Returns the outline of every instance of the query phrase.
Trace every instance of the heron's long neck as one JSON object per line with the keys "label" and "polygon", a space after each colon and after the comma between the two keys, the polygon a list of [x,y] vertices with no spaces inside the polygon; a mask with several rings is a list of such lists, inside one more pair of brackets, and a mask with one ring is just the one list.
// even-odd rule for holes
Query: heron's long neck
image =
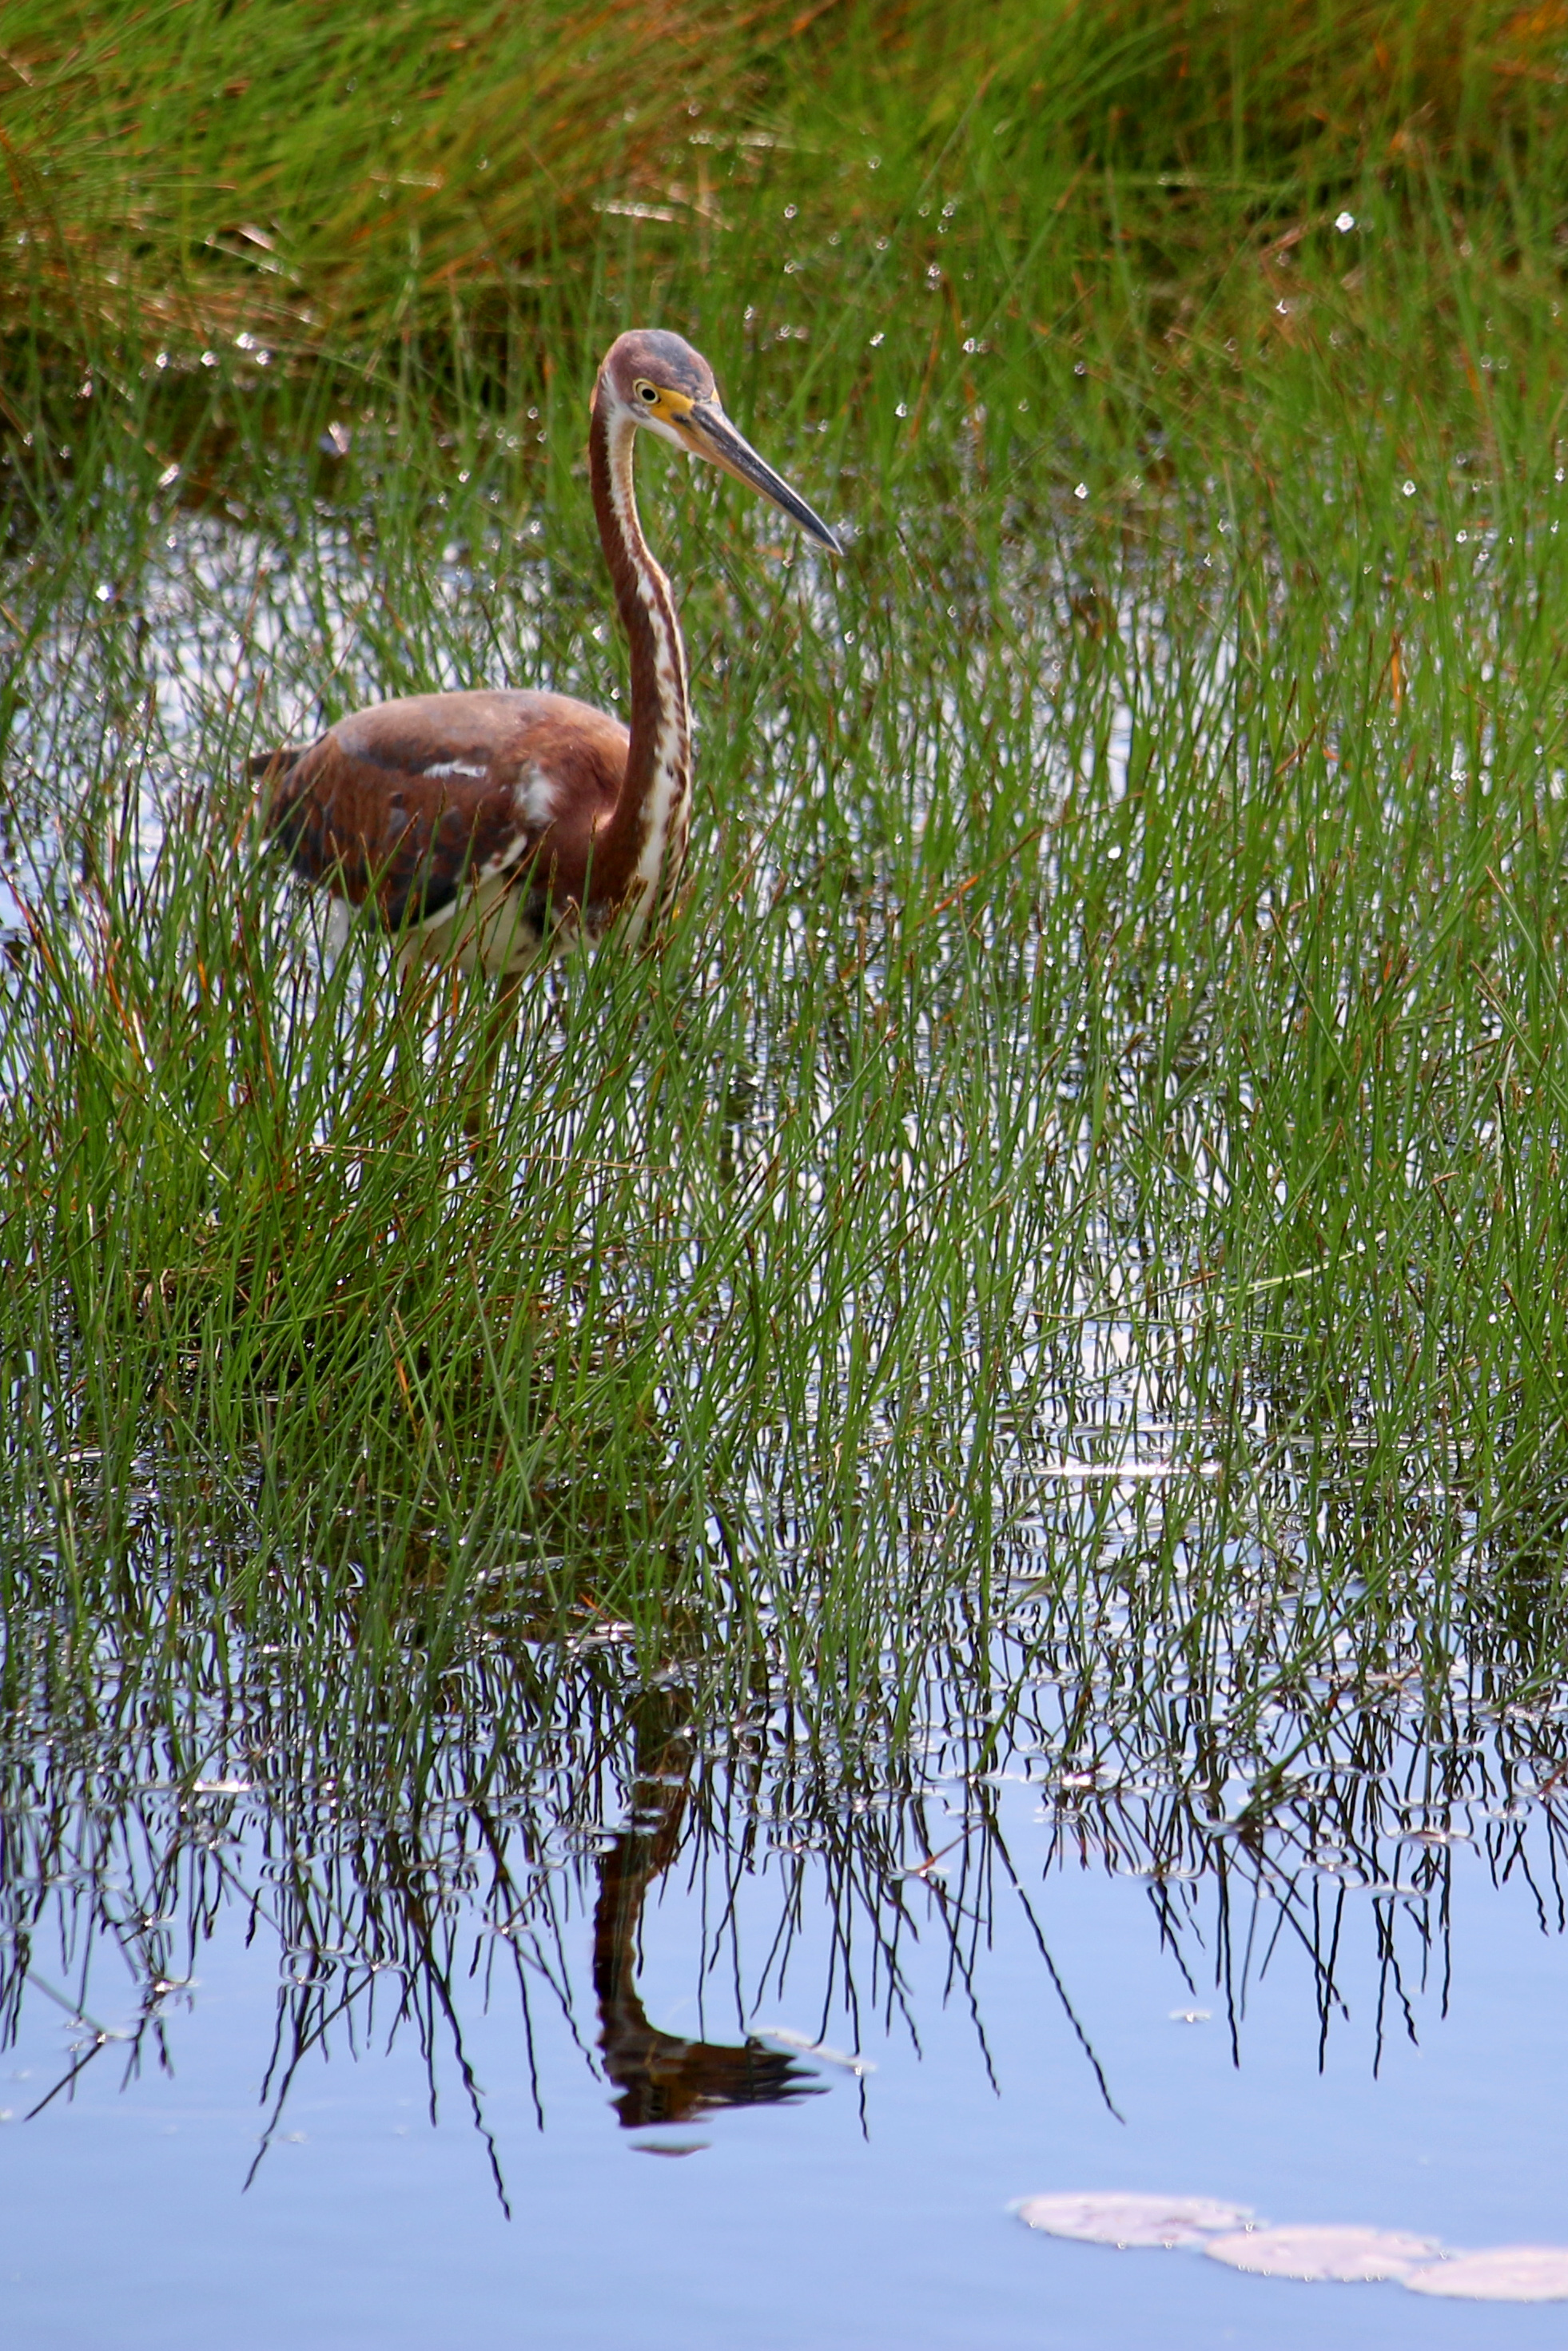
{"label": "heron's long neck", "polygon": [[690,810],[691,752],[685,652],[669,582],[649,550],[640,528],[633,490],[632,453],[635,426],[601,395],[595,398],[590,438],[590,466],[596,517],[631,656],[630,740],[624,782],[613,816],[597,838],[591,894],[625,907],[634,935],[657,919],[673,897],[685,857]]}

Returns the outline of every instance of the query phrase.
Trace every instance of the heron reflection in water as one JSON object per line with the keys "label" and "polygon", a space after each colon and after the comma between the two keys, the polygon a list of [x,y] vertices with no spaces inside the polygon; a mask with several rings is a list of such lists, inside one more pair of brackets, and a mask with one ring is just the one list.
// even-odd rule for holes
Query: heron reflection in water
{"label": "heron reflection in water", "polygon": [[689,1741],[675,1733],[659,1742],[632,1789],[632,1825],[618,1834],[600,1862],[600,1891],[594,1916],[592,1977],[601,2022],[600,2043],[606,2075],[620,2094],[613,2103],[623,2128],[687,2122],[723,2107],[780,2104],[821,2093],[823,2087],[791,2057],[749,2039],[738,2044],[691,2040],[652,2026],[635,1986],[636,1958],[647,1888],[666,1870],[680,1850],[693,1753]]}

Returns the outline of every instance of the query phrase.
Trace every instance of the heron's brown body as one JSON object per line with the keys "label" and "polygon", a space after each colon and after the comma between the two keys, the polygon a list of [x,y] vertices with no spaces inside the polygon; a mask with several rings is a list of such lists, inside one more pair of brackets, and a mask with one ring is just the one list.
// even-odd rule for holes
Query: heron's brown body
{"label": "heron's brown body", "polygon": [[761,490],[830,547],[834,536],[749,448],[723,415],[707,363],[675,336],[642,330],[620,338],[599,371],[590,437],[590,467],[596,516],[631,655],[630,726],[576,700],[549,693],[485,690],[411,697],[353,714],[306,748],[283,748],[256,762],[267,789],[266,825],[301,878],[348,908],[372,904],[408,961],[433,955],[510,977],[580,934],[594,941],[617,921],[632,939],[659,919],[676,889],[686,850],[691,793],[691,738],[684,649],[671,590],[641,534],[632,485],[632,444],[638,426],[650,427]]}
{"label": "heron's brown body", "polygon": [[629,737],[624,726],[583,704],[550,694],[483,690],[394,700],[344,720],[296,758],[275,788],[267,825],[304,880],[323,884],[352,907],[372,900],[385,925],[421,952],[446,946],[459,962],[479,961],[498,974],[525,966],[582,910],[591,932],[600,929],[627,896],[626,856],[606,834],[622,797]]}

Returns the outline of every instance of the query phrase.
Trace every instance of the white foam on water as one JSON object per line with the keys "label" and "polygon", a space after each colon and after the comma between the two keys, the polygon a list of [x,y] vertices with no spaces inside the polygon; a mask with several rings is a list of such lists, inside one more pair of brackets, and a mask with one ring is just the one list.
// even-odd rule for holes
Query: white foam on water
{"label": "white foam on water", "polygon": [[1028,2226],[1055,2236],[1114,2246],[1174,2248],[1205,2243],[1208,2231],[1243,2229],[1250,2217],[1250,2209],[1199,2196],[1163,2195],[1122,2191],[1038,2195],[1019,2201],[1012,2210]]}
{"label": "white foam on water", "polygon": [[1433,2261],[1442,2249],[1435,2240],[1355,2224],[1303,2224],[1248,2231],[1210,2239],[1202,2248],[1211,2259],[1255,2274],[1310,2281],[1362,2282],[1403,2281],[1416,2265]]}
{"label": "white foam on water", "polygon": [[1524,2302],[1568,2300],[1568,2246],[1517,2245],[1458,2253],[1413,2273],[1402,2281],[1411,2291],[1431,2295],[1469,2299]]}

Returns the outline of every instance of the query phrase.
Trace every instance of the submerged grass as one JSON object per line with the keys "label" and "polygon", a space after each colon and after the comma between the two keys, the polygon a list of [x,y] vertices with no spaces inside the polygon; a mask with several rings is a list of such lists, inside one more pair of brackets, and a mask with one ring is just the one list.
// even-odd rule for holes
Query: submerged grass
{"label": "submerged grass", "polygon": [[[586,209],[569,260],[513,294],[508,342],[461,271],[407,267],[342,216],[308,335],[236,303],[218,340],[191,213],[173,318],[135,273],[25,346],[9,382],[4,841],[20,933],[0,1008],[0,1289],[8,1698],[42,1717],[203,1703],[268,1656],[327,1738],[423,1755],[455,1676],[495,1642],[544,1659],[602,1634],[631,1644],[642,1684],[679,1667],[714,1720],[786,1697],[841,1772],[898,1751],[928,1713],[931,1674],[997,1727],[1029,1679],[996,1645],[1026,1621],[1081,1679],[1082,1719],[1153,1720],[1184,1771],[1231,1756],[1266,1809],[1333,1694],[1408,1667],[1437,1695],[1461,1659],[1487,1700],[1552,1692],[1563,1667],[1563,1057],[1557,902],[1564,818],[1561,266],[1537,36],[1472,11],[1382,77],[1386,119],[1321,105],[1327,20],[1298,10],[1267,109],[1209,65],[1166,113],[1114,110],[1210,19],[1123,11],[1093,78],[1035,89],[1037,52],[959,69],[936,16],[862,14],[830,47],[815,149],[801,57],[754,48],[739,91],[777,143],[692,148],[711,175],[678,225]],[[580,472],[591,359],[632,308],[700,336],[743,423],[853,539],[836,570],[645,459],[652,531],[682,592],[701,729],[694,879],[658,956],[570,966],[538,985],[502,1067],[491,1151],[472,1165],[462,1131],[469,992],[410,1016],[371,936],[326,964],[253,840],[243,757],[382,694],[502,677],[607,698],[624,684]],[[34,97],[110,69],[103,45],[54,63],[10,33]],[[98,253],[86,171],[56,205],[53,254]],[[221,12],[148,16],[146,38],[235,38]],[[471,37],[556,40],[569,20],[503,12]],[[258,80],[231,128],[296,141]],[[303,131],[272,176],[337,165]],[[62,351],[92,388],[61,407]],[[109,116],[92,168],[125,168]]]}

